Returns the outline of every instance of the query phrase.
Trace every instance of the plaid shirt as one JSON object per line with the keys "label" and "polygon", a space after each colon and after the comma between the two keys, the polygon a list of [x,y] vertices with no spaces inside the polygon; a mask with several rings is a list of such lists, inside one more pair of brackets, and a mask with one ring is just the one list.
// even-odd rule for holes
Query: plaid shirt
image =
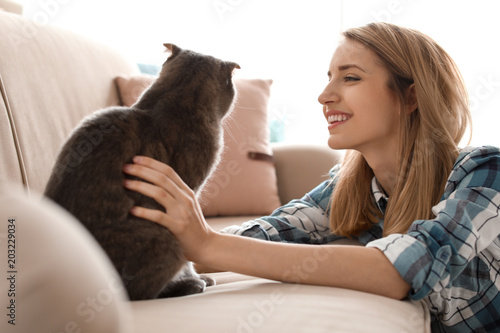
{"label": "plaid shirt", "polygon": [[[383,220],[361,235],[356,240],[369,247],[376,247],[383,252],[411,287],[409,299],[426,301],[432,315],[432,332],[498,332],[500,328],[500,176],[500,151],[497,147],[486,146],[478,148],[467,147],[461,151],[449,177],[441,201],[432,209],[435,219],[414,221],[406,234],[394,234],[382,238]],[[330,234],[329,229],[329,216],[328,205],[335,183],[328,179],[299,200],[294,200],[275,211],[272,215],[227,228],[223,232],[275,241],[315,244],[324,244],[343,238]],[[378,187],[374,178],[371,185],[373,196],[383,213],[388,199]],[[330,172],[331,177],[339,170],[340,166],[335,166]]]}

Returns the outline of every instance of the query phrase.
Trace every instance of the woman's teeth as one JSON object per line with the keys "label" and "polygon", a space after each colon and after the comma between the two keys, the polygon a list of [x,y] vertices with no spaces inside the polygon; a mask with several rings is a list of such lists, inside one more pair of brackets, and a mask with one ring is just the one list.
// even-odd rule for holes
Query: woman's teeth
{"label": "woman's teeth", "polygon": [[339,122],[348,120],[350,117],[343,115],[338,114],[336,115],[330,115],[328,118],[328,123],[330,123],[330,124],[335,122]]}

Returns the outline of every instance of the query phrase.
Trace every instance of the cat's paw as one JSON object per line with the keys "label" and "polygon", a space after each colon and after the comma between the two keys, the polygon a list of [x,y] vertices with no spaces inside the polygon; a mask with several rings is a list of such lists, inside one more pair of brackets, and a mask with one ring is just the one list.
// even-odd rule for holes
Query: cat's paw
{"label": "cat's paw", "polygon": [[184,278],[184,279],[173,281],[168,284],[166,288],[162,291],[158,297],[159,298],[175,297],[184,296],[188,295],[202,293],[205,289],[208,283],[204,279],[196,278]]}
{"label": "cat's paw", "polygon": [[201,279],[206,282],[206,286],[208,287],[211,286],[215,286],[216,284],[216,280],[208,276],[202,275],[200,275],[200,279]]}

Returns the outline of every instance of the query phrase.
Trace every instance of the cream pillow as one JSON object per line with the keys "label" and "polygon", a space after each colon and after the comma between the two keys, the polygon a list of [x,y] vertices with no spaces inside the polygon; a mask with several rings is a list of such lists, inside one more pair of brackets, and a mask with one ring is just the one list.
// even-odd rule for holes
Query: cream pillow
{"label": "cream pillow", "polygon": [[[270,213],[281,204],[278,196],[277,183],[271,148],[269,142],[269,132],[267,116],[267,106],[270,95],[271,80],[253,79],[234,79],[237,95],[234,110],[224,121],[224,148],[222,158],[216,170],[208,180],[199,198],[205,216],[256,215],[265,215]],[[131,106],[144,90],[154,81],[155,77],[150,75],[140,75],[129,77],[118,77],[116,81],[123,106]]]}

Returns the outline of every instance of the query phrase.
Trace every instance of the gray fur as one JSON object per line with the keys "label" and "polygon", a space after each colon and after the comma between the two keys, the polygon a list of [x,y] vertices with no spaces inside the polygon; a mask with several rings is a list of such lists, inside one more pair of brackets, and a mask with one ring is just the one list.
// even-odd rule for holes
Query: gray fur
{"label": "gray fur", "polygon": [[222,137],[222,120],[231,107],[235,92],[231,78],[234,68],[240,68],[237,64],[223,61],[187,50],[183,50],[172,44],[164,44],[172,53],[163,66],[158,78],[131,107],[111,107],[97,112],[83,120],[66,142],[57,159],[44,194],[73,214],[92,234],[104,249],[122,277],[130,297],[134,300],[186,295],[203,291],[207,280],[200,278],[184,258],[182,250],[174,236],[165,228],[152,222],[141,220],[128,213],[134,205],[164,210],[161,206],[151,199],[123,187],[124,178],[129,178],[122,171],[124,164],[130,163],[135,155],[146,155],[170,165],[197,194],[218,161]]}

